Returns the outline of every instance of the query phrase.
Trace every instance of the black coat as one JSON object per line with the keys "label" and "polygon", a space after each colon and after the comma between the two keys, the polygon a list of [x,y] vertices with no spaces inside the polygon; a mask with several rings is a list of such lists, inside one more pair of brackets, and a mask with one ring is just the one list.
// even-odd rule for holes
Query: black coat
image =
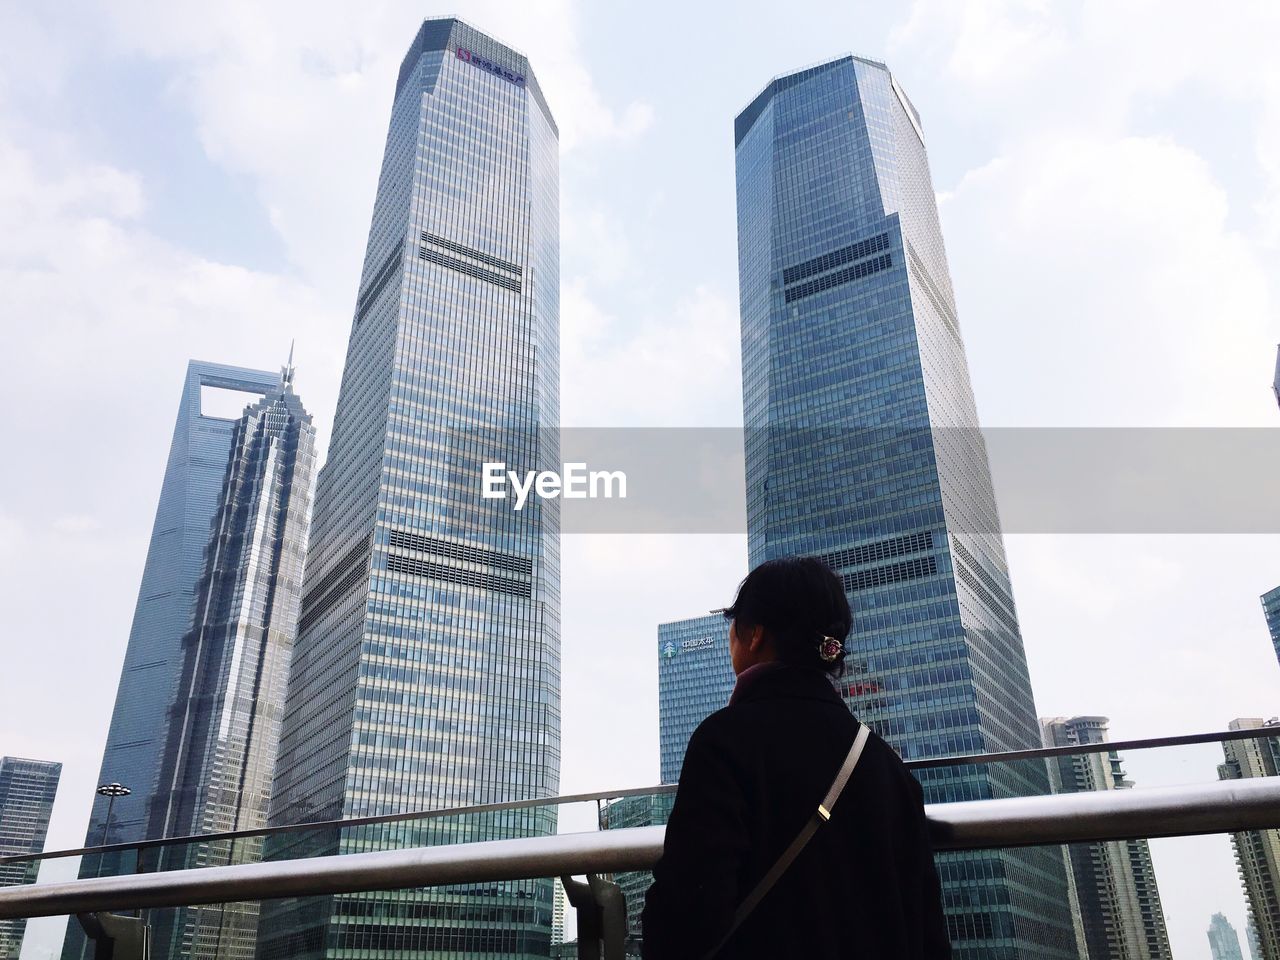
{"label": "black coat", "polygon": [[[729,706],[709,716],[694,733],[688,746],[660,860],[643,914],[643,956],[649,960],[700,960],[726,933],[735,910],[813,814],[851,746],[859,725],[825,675],[816,670],[785,666],[752,677]],[[891,748],[873,733],[828,821],[717,956],[722,959],[855,958],[859,960],[937,960],[950,955],[920,787]]]}

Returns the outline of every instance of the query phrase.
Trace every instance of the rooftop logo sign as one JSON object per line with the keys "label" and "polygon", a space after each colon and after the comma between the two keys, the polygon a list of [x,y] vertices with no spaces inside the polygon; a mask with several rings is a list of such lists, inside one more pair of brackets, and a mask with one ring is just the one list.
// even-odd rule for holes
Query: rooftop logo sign
{"label": "rooftop logo sign", "polygon": [[686,640],[680,644],[681,649],[685,650],[698,649],[714,645],[716,642],[716,637],[705,637]]}
{"label": "rooftop logo sign", "polygon": [[678,646],[672,641],[668,640],[661,648],[661,655],[668,660],[672,659],[681,651],[695,650],[715,645],[717,641],[715,637],[704,637],[684,640]]}
{"label": "rooftop logo sign", "polygon": [[456,47],[456,54],[458,58],[495,75],[519,87],[524,87],[526,82],[525,77],[482,57],[463,47]]}

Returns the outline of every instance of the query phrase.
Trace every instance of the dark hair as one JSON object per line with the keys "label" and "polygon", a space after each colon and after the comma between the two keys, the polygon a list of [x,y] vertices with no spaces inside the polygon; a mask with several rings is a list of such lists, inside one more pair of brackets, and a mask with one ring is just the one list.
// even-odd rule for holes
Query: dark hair
{"label": "dark hair", "polygon": [[832,637],[843,645],[852,627],[852,614],[841,581],[824,562],[810,557],[786,557],[765,562],[751,571],[740,584],[733,605],[724,611],[725,619],[736,622],[740,632],[761,625],[773,642],[779,659],[785,663],[816,668],[838,675],[843,668],[846,651],[842,650],[834,660],[827,662],[820,657],[819,650],[824,637]]}

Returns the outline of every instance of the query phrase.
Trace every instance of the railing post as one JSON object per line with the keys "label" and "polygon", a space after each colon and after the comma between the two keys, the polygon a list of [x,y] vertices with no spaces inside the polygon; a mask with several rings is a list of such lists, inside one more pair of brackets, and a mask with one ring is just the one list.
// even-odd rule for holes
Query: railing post
{"label": "railing post", "polygon": [[140,918],[121,916],[104,912],[76,914],[76,916],[87,936],[94,942],[94,960],[150,960],[150,927]]}
{"label": "railing post", "polygon": [[627,912],[625,896],[618,884],[588,873],[586,884],[567,876],[561,878],[569,903],[577,910],[578,952],[579,960],[624,960],[627,934]]}

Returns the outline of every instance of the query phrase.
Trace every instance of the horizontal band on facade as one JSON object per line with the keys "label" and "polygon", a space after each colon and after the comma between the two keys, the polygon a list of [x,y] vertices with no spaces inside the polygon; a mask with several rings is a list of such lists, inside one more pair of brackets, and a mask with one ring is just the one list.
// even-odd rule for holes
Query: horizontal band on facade
{"label": "horizontal band on facade", "polygon": [[523,272],[521,267],[500,258],[487,254],[464,245],[424,231],[421,235],[422,241],[463,256],[469,257],[487,265],[513,274],[517,278],[522,277]]}
{"label": "horizontal band on facade", "polygon": [[937,573],[937,561],[935,557],[929,556],[905,561],[887,564],[853,573],[843,574],[840,578],[845,589],[852,592],[930,576]]}
{"label": "horizontal band on facade", "polygon": [[873,274],[889,268],[893,263],[891,255],[887,253],[854,265],[787,288],[784,295],[786,304]]}
{"label": "horizontal band on facade", "polygon": [[391,572],[402,573],[448,583],[479,588],[503,593],[522,598],[530,598],[532,594],[532,583],[470,570],[461,569],[418,559],[401,554],[389,552],[386,559],[386,569]]}
{"label": "horizontal band on facade", "polygon": [[529,558],[412,533],[400,530],[390,530],[388,540],[390,546],[434,555],[460,561],[479,563],[516,573],[531,575],[533,571],[533,560]]}
{"label": "horizontal band on facade", "polygon": [[784,269],[783,274],[783,281],[786,286],[815,275],[889,249],[890,243],[888,232],[883,232],[873,237],[865,239]]}
{"label": "horizontal band on facade", "polygon": [[489,269],[478,267],[459,258],[422,246],[419,250],[419,258],[493,284],[517,293],[522,293],[522,285],[521,281]]}
{"label": "horizontal band on facade", "polygon": [[363,538],[342,557],[321,580],[308,590],[302,601],[297,633],[300,635],[323,616],[346,595],[348,591],[367,575],[369,567],[369,556],[372,539],[371,535]]}
{"label": "horizontal band on facade", "polygon": [[395,247],[384,261],[378,273],[365,289],[358,299],[355,321],[358,325],[372,308],[392,278],[400,274],[404,247],[404,241],[400,240]]}
{"label": "horizontal band on facade", "polygon": [[934,548],[934,539],[932,531],[924,531],[863,544],[849,549],[820,554],[815,557],[834,569],[839,569],[930,550]]}

